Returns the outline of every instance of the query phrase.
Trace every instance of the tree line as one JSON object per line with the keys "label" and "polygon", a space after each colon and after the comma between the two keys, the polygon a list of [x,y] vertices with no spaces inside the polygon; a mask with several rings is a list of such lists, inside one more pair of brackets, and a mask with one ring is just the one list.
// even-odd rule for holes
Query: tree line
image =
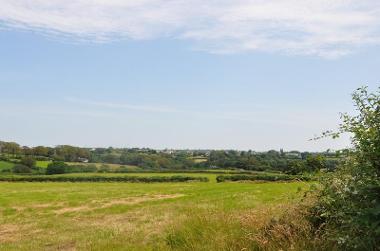
{"label": "tree line", "polygon": [[[16,173],[31,172],[36,169],[35,160],[50,160],[56,162],[79,162],[112,164],[137,166],[142,169],[149,170],[160,170],[217,169],[238,169],[254,171],[276,171],[294,175],[299,174],[313,172],[317,172],[321,170],[332,171],[337,165],[342,154],[338,152],[332,152],[314,153],[293,151],[289,152],[271,150],[266,152],[241,151],[231,150],[174,150],[169,152],[145,148],[85,148],[66,145],[61,145],[54,147],[37,146],[33,147],[21,146],[14,142],[4,142],[0,141],[0,160],[11,161],[18,165],[14,169]],[[95,169],[93,166],[88,169]],[[197,159],[202,161],[194,161]]]}

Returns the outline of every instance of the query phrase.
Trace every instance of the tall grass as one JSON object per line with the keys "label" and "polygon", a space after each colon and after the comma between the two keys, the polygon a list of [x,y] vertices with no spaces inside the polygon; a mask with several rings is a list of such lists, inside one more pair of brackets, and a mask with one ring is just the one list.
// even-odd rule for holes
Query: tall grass
{"label": "tall grass", "polygon": [[218,212],[211,210],[206,210],[200,213],[194,214],[190,211],[183,221],[173,226],[168,232],[166,238],[166,243],[172,250],[256,250],[334,250],[334,246],[326,249],[320,245],[319,240],[314,238],[312,232],[312,228],[307,218],[307,207],[303,208],[293,204],[282,204],[272,207],[258,208],[253,210],[234,212]]}

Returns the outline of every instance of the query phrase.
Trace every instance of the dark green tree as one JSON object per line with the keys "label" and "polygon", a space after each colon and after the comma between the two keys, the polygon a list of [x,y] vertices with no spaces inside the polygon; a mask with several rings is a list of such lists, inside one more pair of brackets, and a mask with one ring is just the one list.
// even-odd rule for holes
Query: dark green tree
{"label": "dark green tree", "polygon": [[22,164],[30,168],[36,167],[35,166],[36,162],[34,158],[31,156],[24,156],[21,160],[21,164]]}
{"label": "dark green tree", "polygon": [[25,165],[21,164],[16,164],[15,166],[14,164],[13,170],[12,168],[13,173],[31,173],[32,171],[33,170],[29,167]]}
{"label": "dark green tree", "polygon": [[69,166],[63,162],[59,161],[55,161],[57,162],[53,162],[48,165],[46,170],[46,174],[50,175],[53,174],[61,174],[65,173],[66,169]]}
{"label": "dark green tree", "polygon": [[306,166],[307,170],[311,172],[315,172],[325,168],[326,166],[326,159],[322,155],[318,155],[312,156],[314,155],[308,155],[306,159]]}

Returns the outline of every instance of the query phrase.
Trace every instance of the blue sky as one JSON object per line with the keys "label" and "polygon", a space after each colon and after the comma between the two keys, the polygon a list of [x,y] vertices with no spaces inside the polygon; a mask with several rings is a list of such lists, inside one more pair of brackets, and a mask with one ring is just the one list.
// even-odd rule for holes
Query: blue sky
{"label": "blue sky", "polygon": [[[0,2],[0,82],[1,94],[0,105],[0,139],[28,145],[47,145],[68,144],[84,146],[107,146],[173,148],[205,148],[266,150],[283,148],[287,150],[316,150],[337,149],[348,145],[348,138],[336,140],[307,141],[312,137],[327,129],[335,129],[339,121],[339,112],[353,112],[350,95],[355,88],[366,84],[373,89],[378,86],[380,78],[380,53],[378,39],[379,20],[375,18],[378,5],[375,1],[367,1],[359,9],[351,8],[350,1],[344,6],[335,6],[327,16],[320,15],[306,22],[301,19],[290,20],[286,15],[277,18],[288,21],[286,28],[279,25],[269,32],[262,31],[280,6],[280,1],[270,0],[271,6],[261,5],[259,1],[241,1],[241,6],[226,5],[222,11],[209,3],[201,19],[206,19],[194,26],[186,24],[197,14],[190,6],[177,1],[175,5],[164,8],[165,4],[159,1],[125,1],[140,4],[130,19],[117,18],[124,12],[128,14],[131,8],[121,1],[111,0],[107,6],[104,1],[96,1],[90,6],[86,6],[87,1],[78,1],[78,6],[66,6],[64,1],[40,1],[30,10],[26,0]],[[324,33],[315,28],[319,24],[337,23],[334,17],[350,17],[349,22],[330,27]],[[310,0],[310,6],[304,6],[307,10],[324,12],[324,6]],[[99,13],[108,14],[91,23],[76,16],[87,17]],[[189,13],[183,20],[170,12]],[[246,2],[253,12],[241,11]],[[233,19],[225,17],[230,10],[234,10]],[[151,9],[154,4],[160,7],[158,14]],[[294,1],[287,0],[282,2],[291,7]],[[84,7],[92,7],[90,12],[83,13]],[[357,27],[360,31],[350,31],[350,27]],[[223,24],[226,29],[215,33]],[[249,13],[259,13],[254,17]],[[340,37],[332,37],[336,32]],[[61,16],[67,17],[63,22]]]}

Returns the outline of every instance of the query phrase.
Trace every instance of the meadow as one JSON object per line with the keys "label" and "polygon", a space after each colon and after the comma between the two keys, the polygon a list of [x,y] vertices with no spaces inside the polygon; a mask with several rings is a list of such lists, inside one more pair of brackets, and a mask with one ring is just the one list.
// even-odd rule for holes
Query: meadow
{"label": "meadow", "polygon": [[[0,161],[0,173],[3,170],[8,170],[12,169],[15,164],[11,162],[7,161]],[[36,162],[35,166],[38,167],[43,168],[47,168],[47,166],[51,163],[53,162],[51,161],[36,161]]]}
{"label": "meadow", "polygon": [[0,161],[0,172],[3,170],[9,170],[13,168],[14,164],[10,162],[4,161]]}
{"label": "meadow", "polygon": [[[244,248],[255,249],[257,242],[251,240],[250,235],[255,233],[259,226],[269,221],[273,215],[278,215],[284,205],[297,204],[305,190],[309,188],[310,183],[294,182],[269,182],[265,183],[243,182],[231,182],[219,183],[215,181],[216,174],[187,174],[208,177],[211,182],[159,183],[57,183],[50,182],[44,183],[0,182],[0,250],[240,250]],[[157,173],[140,175],[158,175]],[[159,174],[163,176],[171,174]]]}

